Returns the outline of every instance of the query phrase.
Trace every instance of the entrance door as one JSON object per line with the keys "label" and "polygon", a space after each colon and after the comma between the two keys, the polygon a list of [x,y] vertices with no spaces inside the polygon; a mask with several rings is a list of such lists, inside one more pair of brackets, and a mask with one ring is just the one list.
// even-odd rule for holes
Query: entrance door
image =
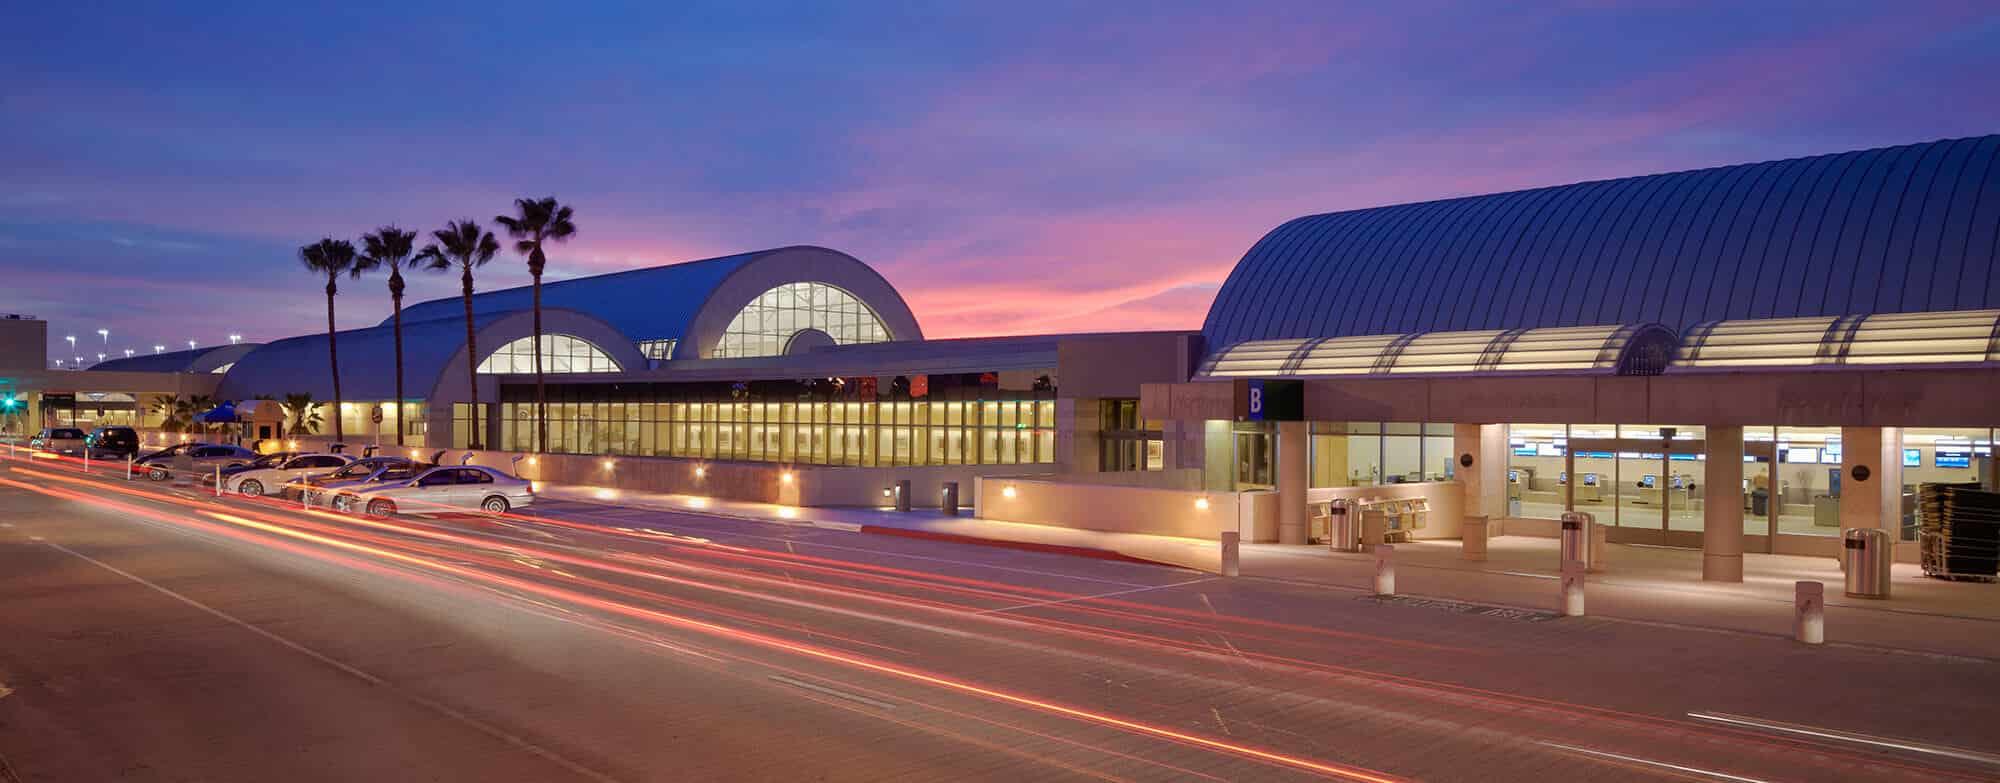
{"label": "entrance door", "polygon": [[1698,548],[1702,546],[1703,507],[1700,483],[1704,478],[1705,440],[1676,439],[1668,443],[1656,438],[1570,438],[1566,455],[1567,491],[1571,494],[1570,509],[1592,513],[1598,523],[1609,527],[1608,538],[1614,542]]}
{"label": "entrance door", "polygon": [[1234,434],[1234,452],[1236,467],[1235,480],[1238,488],[1270,488],[1275,486],[1274,469],[1273,437],[1268,431],[1239,431]]}

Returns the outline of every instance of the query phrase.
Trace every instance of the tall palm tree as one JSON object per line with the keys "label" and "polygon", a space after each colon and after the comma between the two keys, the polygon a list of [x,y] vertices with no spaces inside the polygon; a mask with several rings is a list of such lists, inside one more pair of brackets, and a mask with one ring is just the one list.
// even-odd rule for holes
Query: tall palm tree
{"label": "tall palm tree", "polygon": [[316,434],[322,421],[317,404],[310,393],[291,393],[285,395],[282,405],[292,420],[287,431],[296,434]]}
{"label": "tall palm tree", "polygon": [[335,320],[334,299],[337,293],[337,278],[350,270],[357,255],[354,245],[349,241],[324,238],[316,243],[299,248],[299,258],[306,270],[326,276],[325,292],[327,299],[328,333],[334,409],[335,442],[345,441],[342,418],[339,414],[342,397],[338,365]]}
{"label": "tall palm tree", "polygon": [[534,361],[536,391],[537,451],[546,451],[547,435],[547,416],[542,357],[541,282],[546,262],[544,247],[546,241],[565,242],[576,233],[576,228],[572,220],[572,208],[558,203],[554,197],[546,197],[538,200],[522,198],[515,201],[518,214],[514,216],[500,215],[495,218],[515,241],[515,251],[526,256],[532,279],[533,303]]}
{"label": "tall palm tree", "polygon": [[478,359],[473,309],[474,269],[490,261],[501,249],[493,232],[483,230],[472,218],[449,222],[444,229],[432,232],[433,241],[416,255],[415,263],[433,271],[443,271],[456,267],[460,269],[467,338],[466,343],[471,419],[471,430],[467,445],[472,449],[482,449],[482,432],[476,370]]}
{"label": "tall palm tree", "polygon": [[404,446],[404,386],[401,304],[405,290],[405,283],[401,273],[403,267],[411,264],[417,233],[391,225],[378,228],[375,232],[363,236],[363,252],[353,265],[353,276],[358,277],[365,272],[386,267],[389,274],[388,285],[393,305],[393,328],[395,363],[395,399],[396,445]]}

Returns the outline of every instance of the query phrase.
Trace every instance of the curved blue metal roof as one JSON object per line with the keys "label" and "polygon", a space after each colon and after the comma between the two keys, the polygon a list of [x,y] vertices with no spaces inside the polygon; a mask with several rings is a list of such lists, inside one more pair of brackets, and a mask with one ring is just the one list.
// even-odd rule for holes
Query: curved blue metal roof
{"label": "curved blue metal roof", "polygon": [[1713,320],[2000,308],[2000,134],[1850,152],[1315,215],[1290,220],[1264,236],[1244,255],[1220,290],[1202,329],[1212,350],[1247,340],[1658,322],[1680,331]]}
{"label": "curved blue metal roof", "polygon": [[162,372],[166,373],[185,372],[206,372],[242,357],[261,345],[257,343],[234,343],[156,354],[145,354],[107,360],[88,367],[90,371]]}
{"label": "curved blue metal roof", "polygon": [[[807,249],[854,260],[836,251],[806,245],[769,249],[688,262],[543,283],[542,290],[544,308],[565,308],[586,312],[609,323],[635,340],[680,339],[687,333],[690,324],[713,293],[731,274],[760,258],[788,250]],[[532,286],[524,286],[474,294],[474,313],[480,315],[531,309]],[[463,322],[463,299],[456,296],[431,300],[404,308],[405,320],[456,318]]]}
{"label": "curved blue metal roof", "polygon": [[[241,400],[265,393],[277,398],[289,393],[309,393],[324,401],[332,397],[327,335],[321,332],[271,342],[239,359],[226,375],[214,395],[219,399]],[[343,396],[349,400],[395,400],[395,349],[393,328],[380,326],[339,332],[337,336]],[[466,325],[462,317],[413,321],[406,317],[401,333],[404,356],[405,395],[410,398],[424,398],[447,364],[465,343]],[[498,314],[475,317],[475,328],[481,329],[503,316]]]}

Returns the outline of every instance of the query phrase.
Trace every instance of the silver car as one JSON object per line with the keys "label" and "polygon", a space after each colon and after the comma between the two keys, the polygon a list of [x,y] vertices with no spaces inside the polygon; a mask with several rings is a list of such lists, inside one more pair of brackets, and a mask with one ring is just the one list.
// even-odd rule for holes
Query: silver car
{"label": "silver car", "polygon": [[298,455],[270,466],[223,474],[223,491],[251,497],[275,494],[285,498],[299,488],[298,483],[309,476],[331,472],[355,461],[354,457],[338,454],[309,453]]}
{"label": "silver car", "polygon": [[383,518],[402,512],[422,514],[461,508],[477,508],[490,513],[503,513],[532,503],[534,494],[531,482],[487,466],[459,466],[432,467],[407,481],[384,483],[378,486],[348,489],[355,497],[346,503],[349,510],[359,510],[372,517]]}
{"label": "silver car", "polygon": [[142,456],[135,460],[135,471],[154,481],[164,481],[171,477],[177,458],[185,455],[192,460],[193,469],[199,476],[211,475],[217,467],[230,470],[252,463],[259,457],[253,451],[235,446],[193,442],[176,444]]}
{"label": "silver car", "polygon": [[86,443],[86,435],[80,428],[44,428],[29,440],[29,448],[36,451],[46,452],[69,456],[82,456]]}
{"label": "silver car", "polygon": [[344,490],[353,487],[364,487],[385,482],[406,482],[431,466],[399,457],[365,457],[330,473],[308,477],[302,481],[305,487],[305,504],[315,506],[325,506],[338,511],[346,511],[354,495]]}

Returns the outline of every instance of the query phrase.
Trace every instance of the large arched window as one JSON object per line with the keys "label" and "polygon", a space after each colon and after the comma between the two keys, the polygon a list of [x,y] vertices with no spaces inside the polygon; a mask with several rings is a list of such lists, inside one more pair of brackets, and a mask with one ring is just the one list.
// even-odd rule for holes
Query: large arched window
{"label": "large arched window", "polygon": [[712,355],[717,358],[771,356],[783,355],[796,337],[810,330],[823,333],[835,343],[842,345],[890,340],[889,331],[872,309],[847,291],[820,282],[794,282],[772,288],[755,298],[735,316],[717,342]]}
{"label": "large arched window", "polygon": [[[579,337],[562,334],[544,334],[542,338],[542,361],[544,373],[557,373],[618,372],[622,370],[610,356],[593,344]],[[534,373],[534,338],[530,336],[514,340],[490,354],[475,370],[481,374]]]}

